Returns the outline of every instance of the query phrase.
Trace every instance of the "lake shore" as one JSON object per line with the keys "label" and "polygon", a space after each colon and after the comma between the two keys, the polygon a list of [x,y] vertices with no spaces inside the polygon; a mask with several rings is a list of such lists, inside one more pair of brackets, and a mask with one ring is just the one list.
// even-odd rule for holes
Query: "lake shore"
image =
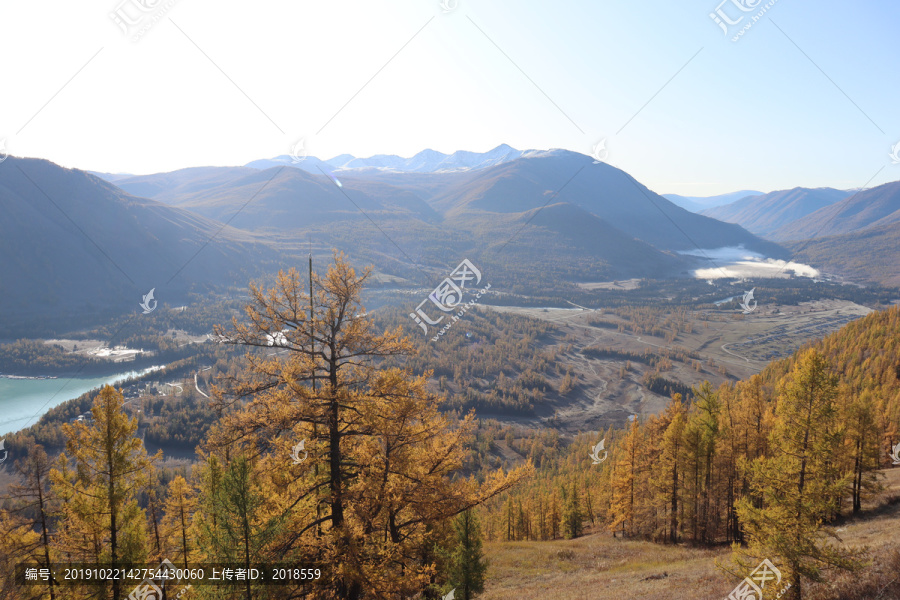
{"label": "lake shore", "polygon": [[41,416],[54,407],[104,385],[114,385],[129,379],[143,376],[162,368],[162,366],[153,366],[142,369],[116,373],[100,376],[78,377],[52,376],[36,377],[6,376],[0,378],[0,436],[21,430],[36,423]]}

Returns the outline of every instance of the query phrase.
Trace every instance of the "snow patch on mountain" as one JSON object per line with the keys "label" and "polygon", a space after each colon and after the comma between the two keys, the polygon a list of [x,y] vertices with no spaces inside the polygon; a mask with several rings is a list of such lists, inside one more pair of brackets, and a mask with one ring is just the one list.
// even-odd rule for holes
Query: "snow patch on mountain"
{"label": "snow patch on mountain", "polygon": [[529,150],[525,151],[517,150],[506,144],[501,144],[492,150],[482,153],[461,150],[448,155],[431,149],[424,150],[409,159],[393,155],[377,155],[366,158],[359,158],[345,154],[326,160],[308,157],[298,162],[296,158],[289,155],[283,155],[270,159],[264,159],[251,162],[245,166],[264,170],[276,166],[289,166],[299,168],[314,174],[320,174],[321,170],[334,171],[432,173],[470,171],[482,169],[512,161],[521,157],[540,156],[544,151]]}

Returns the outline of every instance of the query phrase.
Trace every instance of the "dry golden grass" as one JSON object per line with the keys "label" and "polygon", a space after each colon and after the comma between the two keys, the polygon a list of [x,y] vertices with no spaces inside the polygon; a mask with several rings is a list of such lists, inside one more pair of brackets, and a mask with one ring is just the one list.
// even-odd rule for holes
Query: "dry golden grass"
{"label": "dry golden grass", "polygon": [[[578,539],[546,542],[486,543],[485,553],[490,563],[486,588],[479,600],[594,600],[608,598],[614,600],[723,600],[739,581],[737,577],[721,572],[715,565],[716,558],[723,563],[729,562],[730,548],[701,549],[617,539],[602,531]],[[835,573],[827,575],[827,581],[819,584],[804,584],[804,600],[900,600],[900,468],[886,471],[885,492],[878,504],[867,507],[864,515],[834,526],[842,544],[853,547],[869,547],[873,563],[865,569],[854,573]]]}
{"label": "dry golden grass", "polygon": [[900,542],[900,497],[900,468],[882,470],[885,478],[881,481],[885,491],[876,501],[865,504],[863,514],[857,518],[850,518],[844,523],[834,525],[834,529],[845,529],[838,534],[847,545],[868,546],[874,550],[878,549],[886,545],[894,545]]}
{"label": "dry golden grass", "polygon": [[833,573],[822,583],[810,584],[805,590],[805,600],[900,600],[900,468],[884,470],[885,492],[878,501],[865,506],[862,516],[848,519],[845,523],[835,524],[832,528],[839,537],[839,543],[855,548],[868,547],[871,564],[863,571],[852,573]]}
{"label": "dry golden grass", "polygon": [[715,568],[715,558],[728,558],[728,549],[713,550],[666,546],[645,542],[614,539],[609,533],[597,533],[574,540],[546,542],[486,543],[486,554],[490,562],[487,586],[482,598],[486,600],[519,600],[542,599],[565,600],[594,600],[601,598],[628,600],[635,598],[682,600],[723,599],[737,582]]}

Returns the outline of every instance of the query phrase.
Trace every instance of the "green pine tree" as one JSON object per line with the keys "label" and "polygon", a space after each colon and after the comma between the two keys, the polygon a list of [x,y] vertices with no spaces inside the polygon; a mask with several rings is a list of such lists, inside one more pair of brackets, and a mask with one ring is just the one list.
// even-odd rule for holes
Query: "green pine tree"
{"label": "green pine tree", "polygon": [[583,532],[583,524],[584,516],[582,511],[580,497],[577,490],[577,483],[573,481],[570,489],[566,496],[563,514],[563,534],[566,539],[572,539],[580,536]]}
{"label": "green pine tree", "polygon": [[791,586],[787,599],[802,600],[801,577],[814,581],[822,580],[822,571],[833,568],[854,569],[861,567],[859,552],[830,543],[822,522],[836,512],[837,503],[847,490],[851,477],[840,472],[835,462],[841,447],[840,437],[835,434],[838,414],[835,405],[837,378],[822,355],[814,350],[804,352],[791,372],[780,382],[775,424],[769,439],[770,455],[758,458],[745,466],[751,485],[751,495],[739,499],[737,510],[751,546],[737,561],[745,570],[763,556],[782,563]]}
{"label": "green pine tree", "polygon": [[[278,515],[273,516],[267,515],[266,502],[259,481],[249,460],[241,456],[235,458],[225,466],[214,456],[210,456],[205,467],[200,502],[200,518],[197,523],[200,547],[205,550],[207,563],[238,565],[247,569],[272,557],[267,551],[267,547],[279,530],[281,520]],[[218,589],[211,588],[215,598],[232,598],[244,600],[254,600],[265,597],[249,579],[241,583]]]}
{"label": "green pine tree", "polygon": [[451,588],[456,590],[455,595],[456,600],[471,600],[477,594],[483,591],[487,563],[483,556],[480,525],[477,517],[471,509],[459,514],[454,520],[453,524],[456,540],[456,544],[450,556],[449,565],[449,584]]}

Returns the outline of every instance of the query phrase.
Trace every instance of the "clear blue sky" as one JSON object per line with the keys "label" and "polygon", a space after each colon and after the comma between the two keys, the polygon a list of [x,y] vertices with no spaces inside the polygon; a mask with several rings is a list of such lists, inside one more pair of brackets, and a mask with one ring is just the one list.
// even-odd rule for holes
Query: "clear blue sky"
{"label": "clear blue sky", "polygon": [[[778,1],[735,43],[709,17],[718,0],[644,1],[625,0],[545,1],[458,0],[455,10],[442,12],[439,0],[351,1],[254,1],[169,0],[172,6],[138,42],[129,41],[108,15],[121,6],[121,14],[136,15],[134,0],[45,1],[0,3],[0,134],[12,155],[44,157],[66,166],[113,172],[149,173],[199,165],[236,165],[285,153],[301,137],[311,154],[325,159],[341,153],[411,155],[422,149],[483,151],[504,142],[519,148],[566,148],[585,153],[605,137],[610,161],[660,193],[709,195],[743,189],[773,190],[798,186],[852,188],[900,179],[900,165],[892,165],[888,152],[900,139],[900,82],[896,64],[900,4],[886,0],[859,3]],[[729,0],[721,7],[725,15],[748,22],[766,3],[744,14]]]}

